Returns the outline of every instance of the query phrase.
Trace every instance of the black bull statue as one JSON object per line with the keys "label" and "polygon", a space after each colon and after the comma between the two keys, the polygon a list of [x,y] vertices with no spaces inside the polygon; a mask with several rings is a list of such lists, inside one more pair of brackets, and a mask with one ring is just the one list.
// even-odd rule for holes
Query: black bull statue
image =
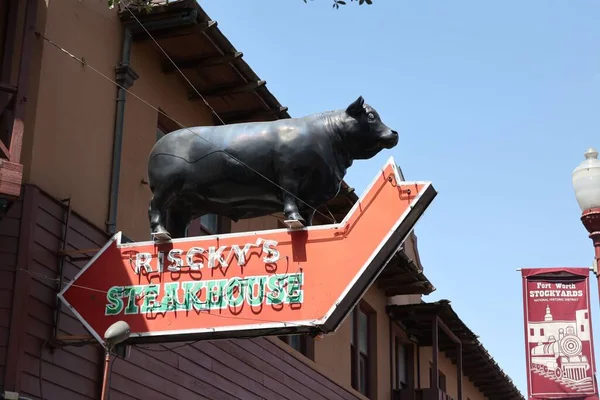
{"label": "black bull statue", "polygon": [[149,208],[149,219],[152,234],[156,240],[184,237],[189,223],[194,219],[210,213],[228,217],[233,221],[283,212],[287,220],[297,221],[306,226],[311,225],[316,208],[336,196],[348,168],[358,159],[369,159],[385,148],[393,148],[398,142],[398,134],[383,123],[375,109],[364,103],[362,95],[345,109],[297,118],[216,126],[207,126],[176,130],[166,135],[157,142],[149,155],[148,168],[149,186],[153,194]]}

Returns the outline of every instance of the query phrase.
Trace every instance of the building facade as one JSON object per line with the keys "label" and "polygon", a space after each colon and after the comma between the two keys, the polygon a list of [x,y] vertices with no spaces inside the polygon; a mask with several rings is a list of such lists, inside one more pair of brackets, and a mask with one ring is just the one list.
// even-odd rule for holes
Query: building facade
{"label": "building facade", "polygon": [[[156,2],[151,13],[106,8],[106,0],[7,0],[0,3],[0,275],[0,392],[32,399],[98,399],[101,392],[103,351],[71,312],[57,301],[57,293],[117,230],[133,241],[150,239],[147,212],[150,195],[146,175],[146,158],[157,138],[181,127],[290,118],[289,114],[202,8],[194,0]],[[424,303],[421,297],[435,290],[423,273],[413,232],[336,333],[325,337],[299,335],[133,346],[126,347],[114,361],[110,375],[111,399],[471,399],[515,400],[524,398],[447,302]],[[281,216],[234,222],[208,215],[189,226],[188,236],[283,227]],[[351,188],[344,184],[342,192],[320,210],[341,220],[358,198]]]}

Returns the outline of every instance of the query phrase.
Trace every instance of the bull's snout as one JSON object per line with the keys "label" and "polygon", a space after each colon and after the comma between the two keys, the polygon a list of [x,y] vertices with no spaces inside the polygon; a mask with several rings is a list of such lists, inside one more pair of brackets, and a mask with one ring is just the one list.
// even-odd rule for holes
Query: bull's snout
{"label": "bull's snout", "polygon": [[383,144],[384,148],[390,149],[398,144],[399,138],[398,132],[393,130],[390,130],[388,135],[387,133],[383,139]]}

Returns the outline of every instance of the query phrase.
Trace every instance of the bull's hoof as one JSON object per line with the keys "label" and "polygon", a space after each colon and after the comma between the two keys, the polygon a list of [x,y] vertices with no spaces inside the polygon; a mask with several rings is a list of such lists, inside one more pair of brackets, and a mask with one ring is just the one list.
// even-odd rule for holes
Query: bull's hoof
{"label": "bull's hoof", "polygon": [[294,219],[287,219],[289,220],[285,220],[284,223],[289,229],[301,229],[305,227],[304,223],[305,222],[300,220]]}
{"label": "bull's hoof", "polygon": [[152,235],[154,241],[158,243],[164,242],[168,242],[172,240],[171,236],[168,232],[164,231],[160,231],[158,232],[153,232]]}

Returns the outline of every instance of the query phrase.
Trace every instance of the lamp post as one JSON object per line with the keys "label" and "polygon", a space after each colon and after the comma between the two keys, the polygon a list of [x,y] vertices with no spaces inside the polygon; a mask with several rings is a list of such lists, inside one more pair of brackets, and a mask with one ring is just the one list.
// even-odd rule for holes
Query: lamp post
{"label": "lamp post", "polygon": [[109,384],[108,380],[109,376],[111,351],[116,345],[128,339],[130,335],[130,327],[125,321],[117,321],[107,329],[104,336],[106,344],[105,349],[105,356],[103,380],[101,398],[102,400],[106,400],[108,395]]}
{"label": "lamp post", "polygon": [[589,148],[584,154],[585,160],[573,171],[572,178],[576,199],[582,211],[581,221],[587,230],[595,248],[594,267],[594,272],[598,279],[598,263],[600,259],[600,160],[598,160],[598,153],[594,148]]}

